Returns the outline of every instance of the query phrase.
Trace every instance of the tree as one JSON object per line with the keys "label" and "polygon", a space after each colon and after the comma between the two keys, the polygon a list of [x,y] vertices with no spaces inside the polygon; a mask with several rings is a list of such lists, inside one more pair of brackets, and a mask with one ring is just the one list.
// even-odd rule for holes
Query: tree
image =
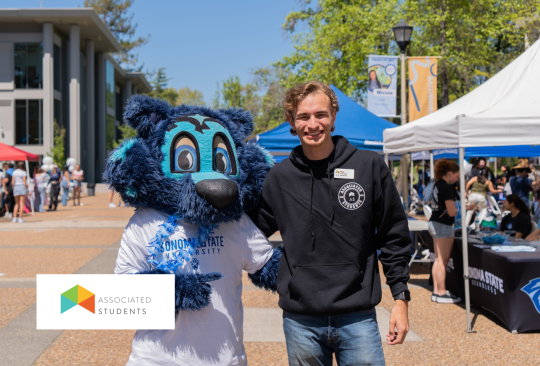
{"label": "tree", "polygon": [[224,104],[223,107],[243,107],[245,99],[243,92],[244,88],[241,84],[238,76],[231,76],[230,78],[223,82],[221,94],[223,99]]}
{"label": "tree", "polygon": [[539,1],[519,1],[477,0],[473,1],[459,0],[406,0],[403,4],[403,11],[414,27],[414,31],[409,53],[415,55],[439,55],[443,57],[439,60],[438,74],[440,93],[440,105],[444,106],[475,88],[499,71],[525,50],[524,40],[525,30],[515,26],[518,19],[523,19],[538,9],[531,5]]}
{"label": "tree", "polygon": [[153,88],[151,92],[147,95],[157,98],[162,99],[168,102],[172,105],[176,105],[176,103],[178,96],[178,92],[173,88],[167,88],[168,82],[171,79],[167,77],[165,72],[166,68],[162,67],[157,70],[159,71],[149,74],[153,76],[150,82]]}
{"label": "tree", "polygon": [[205,105],[204,98],[202,92],[198,90],[194,89],[193,90],[188,87],[185,87],[178,90],[178,96],[176,100],[176,105],[186,104],[195,105]]}
{"label": "tree", "polygon": [[135,50],[148,42],[150,35],[146,37],[135,37],[137,25],[132,23],[133,18],[133,14],[129,14],[129,10],[133,4],[133,0],[84,0],[84,7],[92,7],[100,16],[104,22],[119,42],[121,46],[121,51],[113,55],[115,59],[123,68],[131,71],[136,70],[140,71],[143,65],[137,66],[138,62],[138,56]]}
{"label": "tree", "polygon": [[288,84],[291,77],[291,73],[283,69],[272,67],[258,69],[254,71],[254,79],[253,83],[257,86],[259,90],[265,90],[265,94],[260,101],[260,113],[254,117],[255,131],[256,134],[269,130],[278,126],[284,122],[283,99],[287,89],[284,85]]}
{"label": "tree", "polygon": [[55,118],[53,122],[54,146],[50,148],[52,149],[46,154],[53,158],[54,163],[61,167],[66,162],[65,155],[65,141],[66,129],[59,124]]}
{"label": "tree", "polygon": [[125,141],[131,138],[133,138],[137,136],[137,131],[128,125],[127,124],[123,124],[119,126],[118,125],[118,130],[120,130],[122,136],[121,140],[115,141],[113,143],[113,147],[116,148]]}
{"label": "tree", "polygon": [[[346,94],[357,100],[362,100],[367,84],[367,56],[371,54],[390,54],[397,53],[398,49],[392,41],[391,27],[399,21],[400,9],[400,0],[373,1],[369,0],[319,0],[316,6],[308,6],[311,1],[305,0],[306,5],[303,10],[287,15],[283,28],[291,34],[295,49],[293,54],[285,57],[274,65],[293,71],[293,76],[289,80],[289,86],[314,79],[335,85]],[[307,28],[304,32],[296,33],[300,23],[304,23]]]}
{"label": "tree", "polygon": [[[417,56],[441,56],[439,71],[439,105],[444,105],[467,93],[503,68],[524,50],[526,34],[531,41],[538,37],[538,20],[539,0],[378,0],[320,0],[313,6],[309,0],[304,0],[304,9],[287,15],[283,28],[291,35],[296,51],[274,64],[292,71],[294,76],[288,79],[288,86],[312,79],[316,79],[335,85],[345,93],[358,101],[362,101],[367,89],[367,57],[371,54],[397,55],[399,50],[393,38],[391,29],[402,17],[415,27],[407,54]],[[303,32],[297,32],[299,24],[305,25]]]}

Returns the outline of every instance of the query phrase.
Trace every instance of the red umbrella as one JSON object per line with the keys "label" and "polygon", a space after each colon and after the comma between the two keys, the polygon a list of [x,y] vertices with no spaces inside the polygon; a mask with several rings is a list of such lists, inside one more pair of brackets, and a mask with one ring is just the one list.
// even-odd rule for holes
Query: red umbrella
{"label": "red umbrella", "polygon": [[11,146],[0,143],[0,161],[12,161],[10,160],[19,161],[39,161],[39,155],[32,154]]}

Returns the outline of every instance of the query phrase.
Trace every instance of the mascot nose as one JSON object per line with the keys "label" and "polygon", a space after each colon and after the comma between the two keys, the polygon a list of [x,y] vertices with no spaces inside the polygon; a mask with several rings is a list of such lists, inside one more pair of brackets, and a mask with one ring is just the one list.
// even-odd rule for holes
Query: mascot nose
{"label": "mascot nose", "polygon": [[226,208],[238,198],[238,187],[234,181],[227,179],[206,179],[196,183],[195,188],[198,195],[220,210]]}

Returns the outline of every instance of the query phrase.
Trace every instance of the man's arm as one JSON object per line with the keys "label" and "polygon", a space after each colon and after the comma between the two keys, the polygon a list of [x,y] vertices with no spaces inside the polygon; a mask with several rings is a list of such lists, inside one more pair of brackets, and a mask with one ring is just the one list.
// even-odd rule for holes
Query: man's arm
{"label": "man's arm", "polygon": [[[394,184],[389,169],[380,158],[380,174],[381,178],[380,189],[375,201],[374,214],[376,229],[376,245],[381,252],[379,256],[385,275],[393,297],[395,297],[408,290],[407,283],[409,279],[409,266],[411,242],[407,218],[402,206],[400,197]],[[408,320],[408,312],[407,301],[397,299],[390,315],[390,329],[387,339],[389,345],[402,344],[409,329]]]}
{"label": "man's arm", "polygon": [[260,203],[258,207],[252,211],[249,212],[248,215],[256,226],[264,233],[266,237],[269,237],[277,231],[279,230],[276,222],[271,204],[272,200],[270,196],[270,187],[272,183],[271,173],[269,173],[265,182],[263,186]]}

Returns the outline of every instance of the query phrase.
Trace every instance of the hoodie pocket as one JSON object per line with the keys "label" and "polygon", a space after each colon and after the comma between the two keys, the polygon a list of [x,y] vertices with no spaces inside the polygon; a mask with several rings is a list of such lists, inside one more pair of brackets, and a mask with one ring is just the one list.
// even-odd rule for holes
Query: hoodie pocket
{"label": "hoodie pocket", "polygon": [[349,263],[328,264],[308,265],[298,265],[295,270],[288,286],[291,300],[299,303],[306,313],[316,313],[328,311],[332,309],[347,308],[353,303],[358,301],[359,294],[363,287],[362,285],[363,273],[353,262]]}

